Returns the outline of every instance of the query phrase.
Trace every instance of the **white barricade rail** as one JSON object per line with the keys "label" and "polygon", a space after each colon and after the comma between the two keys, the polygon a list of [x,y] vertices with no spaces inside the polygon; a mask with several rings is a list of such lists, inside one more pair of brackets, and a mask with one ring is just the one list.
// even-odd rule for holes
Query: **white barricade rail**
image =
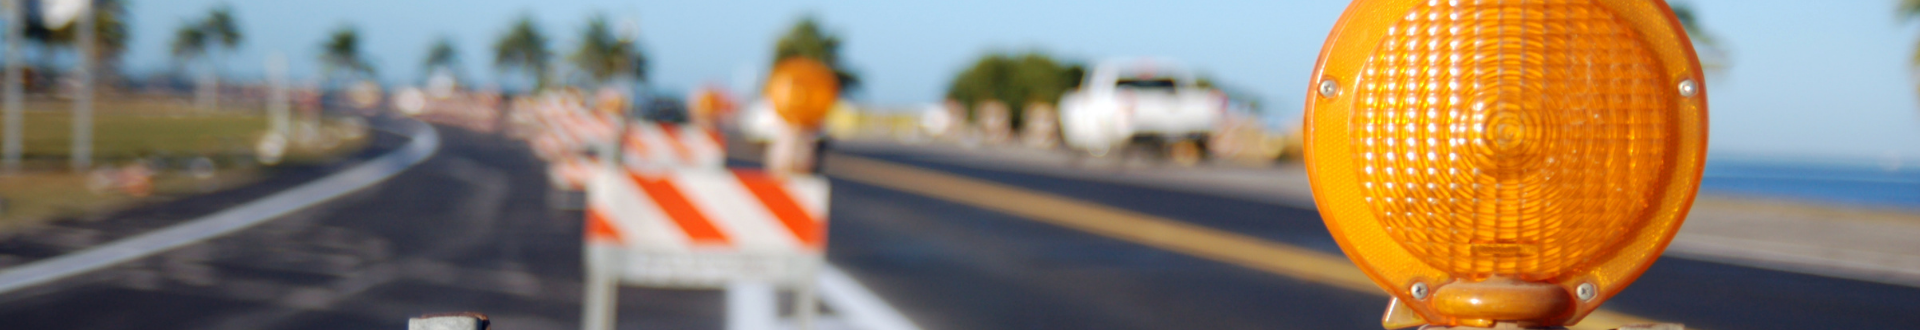
{"label": "white barricade rail", "polygon": [[723,166],[725,161],[725,141],[718,131],[691,124],[676,124],[641,122],[633,122],[626,127],[627,132],[623,146],[624,160],[628,166],[638,168],[684,167],[705,168],[717,168]]}

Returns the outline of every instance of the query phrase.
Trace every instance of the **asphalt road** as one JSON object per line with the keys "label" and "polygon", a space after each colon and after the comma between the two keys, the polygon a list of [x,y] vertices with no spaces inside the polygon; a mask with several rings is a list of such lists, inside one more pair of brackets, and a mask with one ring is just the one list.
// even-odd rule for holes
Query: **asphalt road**
{"label": "asphalt road", "polygon": [[[549,210],[544,166],[521,144],[449,127],[439,127],[444,147],[430,159],[382,184],[238,233],[53,284],[0,296],[1,329],[404,329],[407,317],[436,312],[483,311],[495,317],[497,329],[578,329],[581,273],[579,214]],[[622,326],[707,329],[720,327],[719,293],[630,289],[622,293]]]}
{"label": "asphalt road", "polygon": [[[930,329],[1033,329],[1071,327],[1130,329],[1238,328],[1377,329],[1385,298],[1329,288],[1046,224],[841,180],[835,182],[832,260],[864,280]],[[1751,329],[1904,328],[1920,323],[1920,289],[1682,259],[1662,258],[1639,280],[1605,307],[1632,315],[1707,329]],[[955,165],[905,154],[855,153],[863,156],[1087,201],[1338,255],[1339,250],[1313,210],[1137,186],[1060,178]]]}
{"label": "asphalt road", "polygon": [[[401,329],[407,317],[429,312],[480,311],[494,316],[497,330],[577,329],[580,295],[580,214],[549,209],[543,166],[519,143],[442,126],[443,149],[432,158],[383,184],[236,234],[46,286],[0,296],[0,327],[15,329]],[[1119,240],[950,201],[837,179],[834,183],[828,258],[926,329],[1377,329],[1384,298]],[[1664,259],[1607,307],[1625,313],[1713,329],[1900,328],[1920,323],[1920,289],[1785,273],[1696,261]],[[856,153],[868,157],[1080,200],[1333,254],[1339,252],[1312,210],[1238,199],[959,166],[895,154]],[[620,294],[620,328],[717,329],[723,325],[719,292],[628,289]]]}

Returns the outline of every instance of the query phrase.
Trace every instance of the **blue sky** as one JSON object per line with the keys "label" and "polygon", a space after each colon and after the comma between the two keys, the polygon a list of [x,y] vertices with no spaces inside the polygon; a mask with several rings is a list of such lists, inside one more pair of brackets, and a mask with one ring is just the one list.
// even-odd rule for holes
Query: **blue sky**
{"label": "blue sky", "polygon": [[[976,56],[990,50],[1041,49],[1079,60],[1125,55],[1155,55],[1181,59],[1223,81],[1262,96],[1270,112],[1295,118],[1320,44],[1346,4],[1339,1],[1042,1],[1016,0],[918,1],[858,0],[838,1],[358,0],[132,0],[134,39],[127,65],[139,71],[166,67],[166,38],[176,26],[219,3],[232,3],[250,39],[226,64],[233,76],[258,76],[268,52],[287,52],[297,76],[312,76],[319,42],[328,31],[350,22],[362,30],[367,49],[387,81],[413,82],[430,41],[444,34],[457,42],[469,73],[486,80],[494,78],[487,47],[519,13],[533,13],[560,50],[570,49],[587,16],[597,12],[638,23],[643,45],[654,59],[654,80],[665,86],[683,88],[706,82],[736,84],[740,76],[763,70],[776,35],[801,15],[812,13],[845,38],[844,57],[866,78],[865,100],[887,104],[914,104],[938,99],[948,79]],[[1788,0],[1691,0],[1707,28],[1731,49],[1733,68],[1709,81],[1712,122],[1711,145],[1714,155],[1780,158],[1811,158],[1920,164],[1920,116],[1912,73],[1906,65],[1920,27],[1899,24],[1892,14],[1893,0],[1800,1]]]}

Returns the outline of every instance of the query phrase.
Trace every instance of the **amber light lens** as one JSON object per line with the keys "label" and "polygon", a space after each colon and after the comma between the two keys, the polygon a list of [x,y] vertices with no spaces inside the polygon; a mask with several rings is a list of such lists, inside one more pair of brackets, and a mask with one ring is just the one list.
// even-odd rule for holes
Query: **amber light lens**
{"label": "amber light lens", "polygon": [[1405,19],[1389,28],[1358,80],[1350,139],[1361,141],[1352,152],[1367,203],[1395,240],[1426,262],[1453,275],[1477,279],[1503,274],[1534,282],[1558,277],[1615,245],[1637,225],[1647,206],[1662,193],[1659,186],[1673,169],[1668,160],[1675,156],[1665,137],[1677,134],[1670,120],[1674,83],[1656,74],[1661,66],[1632,31],[1609,11],[1590,3],[1571,0],[1548,4],[1449,4],[1433,2],[1416,6]]}
{"label": "amber light lens", "polygon": [[[1352,4],[1324,48],[1308,105],[1308,164],[1320,210],[1343,248],[1374,280],[1434,324],[1483,326],[1497,320],[1549,326],[1576,320],[1637,277],[1668,242],[1682,220],[1697,187],[1705,143],[1705,94],[1692,48],[1664,3],[1650,0],[1422,1],[1360,0]],[[1542,310],[1536,315],[1437,311],[1409,289],[1416,283],[1429,286],[1450,301],[1466,301],[1518,286],[1567,292],[1529,293],[1528,297],[1555,297],[1566,310]],[[1602,297],[1582,299],[1573,291],[1583,284],[1594,284]]]}
{"label": "amber light lens", "polygon": [[766,96],[778,114],[789,123],[804,127],[817,127],[838,99],[839,89],[837,78],[832,68],[819,61],[803,57],[794,57],[777,62],[769,77],[765,89]]}

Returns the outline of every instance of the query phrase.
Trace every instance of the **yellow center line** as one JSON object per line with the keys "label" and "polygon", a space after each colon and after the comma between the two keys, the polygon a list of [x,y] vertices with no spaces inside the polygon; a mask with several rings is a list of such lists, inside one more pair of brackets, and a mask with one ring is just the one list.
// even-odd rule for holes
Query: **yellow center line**
{"label": "yellow center line", "polygon": [[[1061,196],[882,161],[835,153],[825,170],[837,178],[940,199],[1185,254],[1275,274],[1384,297],[1388,296],[1344,256],[1324,253],[1295,246]],[[1626,325],[1656,323],[1645,318],[1598,309],[1572,329],[1611,329]]]}

